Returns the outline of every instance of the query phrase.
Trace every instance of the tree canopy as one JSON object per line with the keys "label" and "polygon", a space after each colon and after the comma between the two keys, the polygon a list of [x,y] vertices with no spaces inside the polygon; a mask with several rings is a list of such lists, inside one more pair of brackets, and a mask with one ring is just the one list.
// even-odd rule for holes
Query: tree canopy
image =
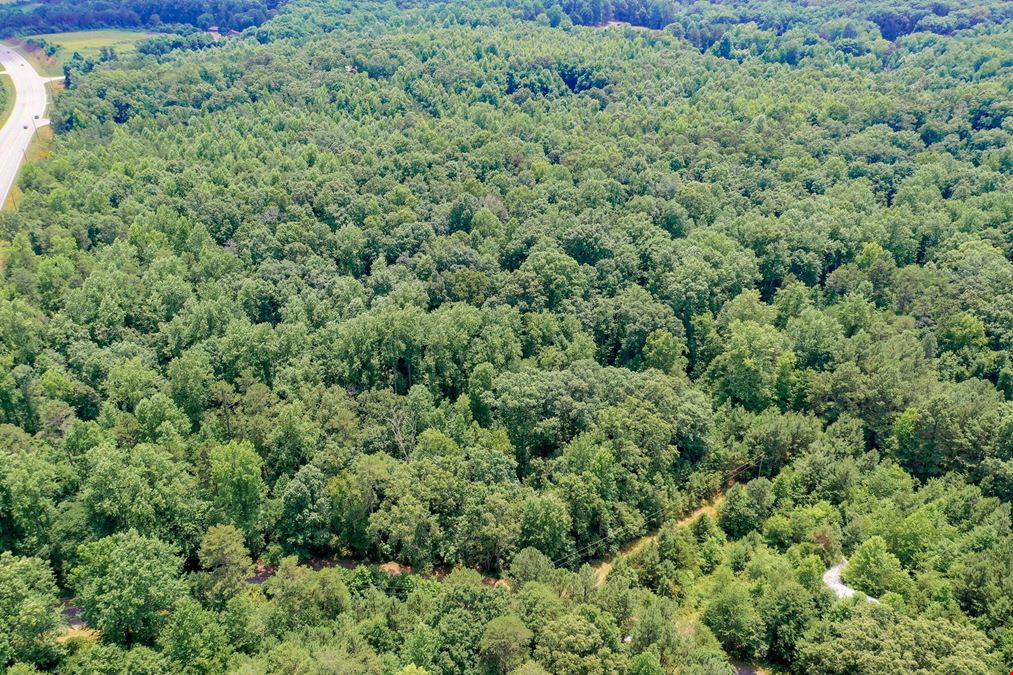
{"label": "tree canopy", "polygon": [[[89,2],[0,4],[0,32],[17,33],[94,26],[144,26],[168,32],[113,60],[71,59],[51,112],[55,138],[48,156],[23,167],[18,208],[0,212],[0,667],[72,673],[733,673],[733,658],[796,673],[992,672],[1013,661],[1013,238],[1010,4],[994,2],[591,2],[291,0],[280,2]],[[837,599],[821,581],[825,570],[841,560],[857,598]],[[220,40],[192,36],[214,25],[240,32]]]}

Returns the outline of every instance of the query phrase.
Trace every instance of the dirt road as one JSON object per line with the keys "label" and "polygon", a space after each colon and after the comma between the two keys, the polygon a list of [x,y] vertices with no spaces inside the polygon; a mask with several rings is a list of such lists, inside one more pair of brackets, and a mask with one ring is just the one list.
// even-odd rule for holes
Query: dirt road
{"label": "dirt road", "polygon": [[[636,552],[658,539],[658,533],[655,532],[633,540],[622,547],[618,553],[599,562],[594,565],[597,575],[598,585],[602,584],[620,555],[628,555]],[[705,513],[716,518],[718,508],[725,498],[723,492],[711,501],[701,506],[685,517],[678,521],[678,525],[687,525],[693,522]]]}

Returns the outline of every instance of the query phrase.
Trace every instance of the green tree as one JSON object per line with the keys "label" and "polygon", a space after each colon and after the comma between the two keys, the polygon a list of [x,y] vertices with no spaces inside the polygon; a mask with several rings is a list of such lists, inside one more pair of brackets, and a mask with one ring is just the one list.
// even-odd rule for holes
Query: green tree
{"label": "green tree", "polygon": [[518,551],[511,561],[509,573],[511,581],[520,587],[531,581],[542,582],[548,582],[553,575],[555,568],[551,560],[543,553],[534,547],[527,547]]}
{"label": "green tree", "polygon": [[493,672],[500,673],[508,673],[526,659],[530,651],[530,645],[533,634],[516,616],[507,615],[495,618],[487,624],[483,633],[480,644],[480,652],[483,659],[489,665]]}
{"label": "green tree", "polygon": [[795,663],[797,655],[797,646],[817,616],[816,604],[810,592],[797,582],[791,580],[773,585],[765,591],[757,606],[767,630],[766,640],[769,647],[769,656],[785,663]]}
{"label": "green tree", "polygon": [[716,578],[716,587],[703,612],[703,620],[730,653],[747,658],[761,658],[767,653],[766,630],[762,616],[756,607],[747,587],[741,582],[733,578],[728,570],[723,570]]}
{"label": "green tree", "polygon": [[422,570],[432,564],[436,551],[435,544],[441,540],[444,533],[436,517],[427,505],[413,495],[407,495],[399,499],[388,501],[369,518],[369,531],[382,540],[382,551],[395,559],[404,561],[416,569]]}
{"label": "green tree", "polygon": [[199,346],[185,352],[171,362],[168,371],[171,395],[175,402],[194,423],[198,422],[205,409],[211,400],[212,394],[213,375],[210,359],[206,352]]}
{"label": "green tree", "polygon": [[648,335],[643,348],[643,364],[645,368],[656,368],[667,374],[673,375],[685,373],[687,366],[685,342],[676,337],[667,331],[658,330],[652,332]]}
{"label": "green tree", "polygon": [[520,268],[520,272],[533,275],[537,291],[538,307],[556,308],[565,300],[582,294],[584,286],[584,279],[579,264],[563,252],[549,249],[534,251],[525,261]]}
{"label": "green tree", "polygon": [[130,449],[101,445],[89,451],[86,458],[89,468],[81,493],[92,526],[101,536],[133,528],[143,535],[156,537],[192,551],[206,526],[208,505],[199,495],[196,482],[184,463],[177,461],[163,448],[143,443]]}
{"label": "green tree", "polygon": [[76,675],[83,675],[91,673],[99,673],[111,675],[164,675],[170,667],[161,654],[148,647],[140,645],[127,649],[113,643],[100,642],[71,656],[67,661],[67,672]]}
{"label": "green tree", "polygon": [[141,441],[158,442],[171,441],[190,432],[190,422],[168,396],[160,392],[139,401],[134,412],[138,422]]}
{"label": "green tree", "polygon": [[340,569],[326,568],[316,572],[308,567],[299,565],[296,557],[283,558],[274,576],[265,583],[265,592],[270,601],[268,610],[269,630],[279,636],[299,626],[314,626],[333,619],[351,608],[351,598],[347,587],[342,579]]}
{"label": "green tree", "polygon": [[61,490],[65,469],[49,459],[44,448],[21,430],[14,427],[0,427],[0,443],[6,451],[0,451],[0,547],[24,555],[48,556],[53,550],[54,531],[58,515],[56,500]]}
{"label": "green tree", "polygon": [[631,660],[628,671],[631,675],[664,675],[665,671],[657,655],[647,652],[638,654],[638,655]]}
{"label": "green tree", "polygon": [[158,636],[158,645],[163,656],[172,663],[172,670],[186,675],[225,672],[227,662],[234,649],[226,630],[221,624],[219,616],[215,612],[204,609],[195,601],[189,598],[182,598],[173,607],[169,617]]}
{"label": "green tree", "polygon": [[757,529],[760,525],[759,517],[752,499],[745,489],[741,485],[735,484],[725,493],[725,499],[720,506],[718,516],[718,523],[721,527],[730,537],[737,539]]}
{"label": "green tree", "polygon": [[7,551],[0,553],[0,665],[6,666],[17,661],[44,667],[53,663],[59,653],[55,639],[63,627],[64,621],[59,609],[58,590],[53,573],[45,561],[36,558],[16,556]]}
{"label": "green tree", "polygon": [[254,567],[248,551],[245,547],[243,533],[232,525],[218,525],[210,527],[201,541],[198,556],[202,573],[197,580],[197,585],[205,594],[210,605],[220,609],[231,599],[242,591],[248,579],[253,575]]}
{"label": "green tree", "polygon": [[569,553],[573,545],[570,535],[571,517],[566,503],[559,497],[553,494],[529,496],[525,501],[521,513],[521,530],[519,546],[536,548],[551,559],[559,559]]}
{"label": "green tree", "polygon": [[107,397],[110,402],[119,406],[124,410],[132,412],[138,403],[149,396],[160,392],[164,385],[163,379],[157,371],[148,365],[141,358],[135,357],[117,363],[110,368],[105,383]]}
{"label": "green tree", "polygon": [[537,661],[551,673],[568,674],[584,673],[589,674],[601,674],[610,672],[619,666],[620,660],[616,652],[618,645],[612,642],[619,635],[609,635],[607,628],[604,630],[582,613],[568,613],[546,625],[539,639],[535,654]]}
{"label": "green tree", "polygon": [[281,509],[277,526],[279,538],[288,549],[305,556],[311,552],[323,550],[329,542],[330,536],[329,525],[331,518],[331,505],[326,489],[323,475],[317,467],[309,464],[302,467],[285,488],[281,496]]}
{"label": "green tree", "polygon": [[956,672],[985,675],[996,670],[988,638],[972,626],[939,618],[911,617],[883,605],[868,605],[862,604],[845,619],[822,621],[800,641],[797,666],[805,672],[831,675],[853,673],[861,675],[909,670],[928,672]]}
{"label": "green tree", "polygon": [[874,536],[864,542],[855,550],[843,572],[842,579],[849,584],[873,597],[877,597],[889,591],[905,594],[911,588],[911,580],[903,569],[899,560],[888,550],[886,542],[882,537]]}
{"label": "green tree", "polygon": [[265,497],[267,489],[262,476],[263,462],[249,441],[233,441],[225,444],[214,446],[209,453],[211,480],[213,487],[213,504],[225,520],[240,529],[249,543],[255,541],[260,513],[261,500]]}
{"label": "green tree", "polygon": [[179,576],[181,561],[169,545],[131,530],[124,533],[118,533],[82,546],[79,550],[79,561],[71,570],[68,581],[78,595],[85,621],[102,632],[105,639],[127,645],[152,642],[164,622],[166,613],[184,593],[184,586]]}
{"label": "green tree", "polygon": [[707,372],[709,379],[713,382],[720,399],[740,404],[749,410],[760,411],[774,403],[778,395],[779,364],[788,351],[787,341],[775,328],[748,321],[731,323],[728,347],[713,360]]}

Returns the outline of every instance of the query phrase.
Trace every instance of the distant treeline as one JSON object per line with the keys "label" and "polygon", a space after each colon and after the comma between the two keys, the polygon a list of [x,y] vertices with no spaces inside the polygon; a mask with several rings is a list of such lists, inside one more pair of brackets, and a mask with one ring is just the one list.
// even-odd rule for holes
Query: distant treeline
{"label": "distant treeline", "polygon": [[600,25],[613,21],[621,21],[644,27],[658,29],[673,25],[680,27],[684,37],[701,49],[706,49],[720,40],[726,30],[753,22],[762,30],[772,30],[780,34],[792,29],[809,28],[821,33],[837,30],[849,22],[854,30],[876,27],[884,39],[891,40],[913,32],[928,32],[946,35],[981,24],[999,22],[1013,17],[1013,4],[997,2],[971,2],[967,0],[905,0],[898,2],[879,0],[868,2],[849,1],[816,4],[772,2],[768,0],[735,0],[720,2],[682,0],[509,0],[508,4],[521,10],[528,19],[543,15],[555,25],[566,19],[580,25]]}
{"label": "distant treeline", "polygon": [[206,30],[214,25],[224,30],[240,30],[262,24],[283,0],[51,0],[43,3],[22,1],[0,6],[0,34],[5,36],[104,28],[157,28],[169,26],[176,30],[180,24]]}

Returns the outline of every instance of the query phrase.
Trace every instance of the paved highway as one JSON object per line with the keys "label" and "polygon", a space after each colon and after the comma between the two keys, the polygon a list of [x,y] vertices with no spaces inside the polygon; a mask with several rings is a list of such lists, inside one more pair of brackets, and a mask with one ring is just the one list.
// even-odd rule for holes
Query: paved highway
{"label": "paved highway", "polygon": [[11,116],[0,131],[0,206],[5,203],[15,181],[27,147],[38,127],[46,125],[48,121],[45,117],[48,100],[46,81],[59,78],[42,78],[25,58],[6,43],[0,42],[0,63],[11,78],[16,92],[16,98]]}

